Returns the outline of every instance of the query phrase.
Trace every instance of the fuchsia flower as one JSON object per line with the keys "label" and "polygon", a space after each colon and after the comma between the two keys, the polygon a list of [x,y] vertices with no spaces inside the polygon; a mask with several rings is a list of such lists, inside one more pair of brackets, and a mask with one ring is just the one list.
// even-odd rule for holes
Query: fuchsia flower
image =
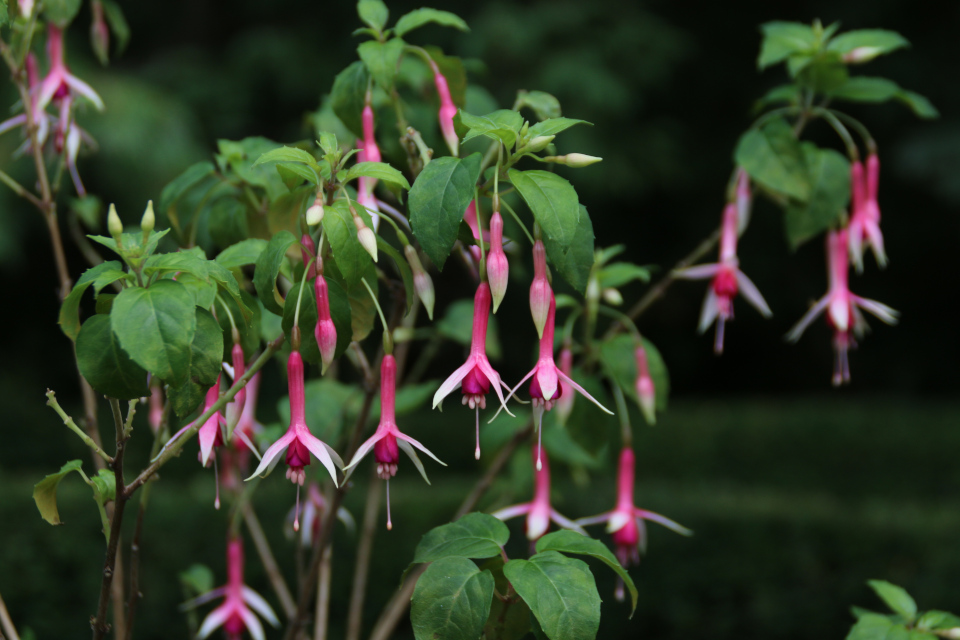
{"label": "fuchsia flower", "polygon": [[648,424],[654,425],[656,421],[656,399],[654,382],[650,374],[646,351],[642,343],[637,346],[635,353],[636,365],[638,373],[635,386],[641,410]]}
{"label": "fuchsia flower", "polygon": [[[231,351],[232,369],[233,369],[231,377],[236,380],[243,376],[246,370],[245,365],[245,357],[242,347],[238,341],[235,341]],[[235,394],[230,404],[238,410],[242,410],[245,404],[247,394],[246,385]],[[239,339],[239,334],[234,337]]]}
{"label": "fuchsia flower", "polygon": [[239,538],[231,538],[228,542],[227,562],[228,576],[228,583],[195,599],[191,604],[198,605],[222,596],[225,598],[223,603],[208,614],[201,625],[197,635],[199,640],[206,638],[218,627],[223,626],[229,640],[239,640],[243,631],[247,630],[255,640],[264,640],[264,629],[251,609],[255,611],[274,627],[279,627],[279,621],[275,613],[263,597],[244,584],[243,579],[243,552],[242,543]]}
{"label": "fuchsia flower", "polygon": [[[42,146],[45,142],[49,133],[51,121],[57,122],[43,109],[37,107],[37,97],[40,83],[36,56],[31,52],[26,56],[25,65],[30,95],[30,105],[32,120],[37,128],[36,135],[38,144]],[[26,127],[27,121],[27,114],[19,114],[0,123],[0,134],[17,127]],[[24,134],[27,139],[16,153],[22,153],[30,148],[30,139],[24,130]]]}
{"label": "fuchsia flower", "polygon": [[249,459],[251,452],[260,457],[253,439],[265,429],[255,417],[261,374],[258,370],[251,378],[244,389],[246,393],[246,398],[242,407],[234,407],[234,403],[228,403],[227,408],[227,424],[234,424],[231,440],[232,448],[224,449],[221,454],[224,471],[224,486],[237,489],[239,480],[236,471],[246,474],[249,469]]}
{"label": "fuchsia flower", "polygon": [[63,36],[63,30],[49,23],[47,49],[51,66],[47,75],[40,84],[37,101],[37,110],[43,110],[51,101],[59,102],[68,97],[72,98],[79,95],[91,102],[97,110],[102,111],[104,107],[104,103],[100,97],[88,84],[71,74],[64,61]]}
{"label": "fuchsia flower", "polygon": [[[308,547],[319,540],[324,517],[329,506],[327,501],[321,491],[318,483],[312,482],[308,485],[307,497],[299,508],[299,513],[293,509],[288,513],[287,522],[291,525],[291,529],[285,531],[289,537],[293,532],[292,523],[299,520],[302,524],[300,528],[300,541],[302,546]],[[337,516],[351,534],[355,530],[356,524],[351,514],[343,507],[338,507]]]}
{"label": "fuchsia flower", "polygon": [[[222,446],[224,442],[223,434],[221,428],[226,426],[226,420],[221,412],[217,411],[210,416],[198,431],[198,439],[200,447],[200,460],[204,467],[208,465],[214,448]],[[204,406],[204,413],[220,399],[220,377],[219,374],[216,383],[207,391]]]}
{"label": "fuchsia flower", "polygon": [[542,338],[544,331],[544,326],[547,320],[548,309],[553,299],[553,293],[547,276],[546,253],[542,240],[538,239],[534,242],[533,251],[534,277],[531,283],[529,296],[531,313],[533,321],[537,330],[538,336]]}
{"label": "fuchsia flower", "polygon": [[773,316],[767,304],[754,284],[739,268],[739,262],[736,251],[738,232],[738,208],[736,202],[729,202],[724,209],[720,245],[720,259],[718,263],[700,265],[674,271],[674,277],[686,279],[697,279],[714,278],[708,289],[702,310],[698,329],[701,334],[716,320],[717,324],[714,349],[718,355],[723,353],[724,331],[725,323],[733,319],[733,299],[739,291],[766,319]]}
{"label": "fuchsia flower", "polygon": [[154,434],[158,433],[163,421],[163,417],[164,401],[162,384],[156,377],[150,385],[151,394],[149,400],[149,404],[148,421]]}
{"label": "fuchsia flower", "polygon": [[882,233],[879,227],[880,211],[877,200],[879,173],[879,161],[876,153],[871,153],[867,159],[865,179],[863,166],[859,160],[851,163],[851,216],[848,227],[849,253],[858,273],[863,271],[863,263],[864,243],[871,247],[878,265],[882,268],[886,266],[887,261]]}
{"label": "fuchsia flower", "polygon": [[503,221],[499,211],[494,211],[490,220],[490,248],[486,256],[486,270],[493,301],[493,311],[495,314],[503,299],[508,285],[509,266],[507,258],[503,249]]}
{"label": "fuchsia flower", "polygon": [[[564,381],[606,413],[614,415],[588,393],[567,374],[556,367],[553,357],[555,314],[555,301],[552,291],[549,294],[548,312],[540,344],[540,355],[537,363],[508,394],[506,400],[513,396],[523,383],[532,378],[530,385],[530,393],[534,409],[534,419],[537,425],[538,437],[538,445],[536,451],[540,451],[539,443],[542,427],[543,412],[550,410],[561,396],[562,389],[559,385],[560,380]],[[539,458],[536,464],[539,470],[540,463]]]}
{"label": "fuchsia flower", "polygon": [[534,447],[535,475],[535,485],[534,496],[532,501],[503,508],[491,514],[498,519],[505,520],[521,515],[527,515],[525,528],[527,538],[532,541],[536,541],[546,533],[552,521],[562,528],[571,529],[586,536],[586,532],[578,524],[563,516],[551,507],[550,496],[550,477],[549,464],[546,452],[541,452],[539,443]]}
{"label": "fuchsia flower", "polygon": [[324,374],[329,366],[333,362],[337,343],[337,332],[331,316],[330,309],[328,286],[322,273],[318,273],[315,282],[315,295],[317,307],[318,321],[314,332],[322,360],[322,374]]}
{"label": "fuchsia flower", "polygon": [[[377,464],[377,475],[387,481],[396,474],[399,460],[399,449],[403,449],[428,484],[429,482],[422,464],[416,454],[414,447],[418,449],[442,465],[447,466],[416,440],[400,432],[395,417],[396,380],[397,364],[393,354],[385,354],[381,366],[381,417],[376,433],[359,447],[349,464],[344,469],[345,473],[352,468],[372,450]],[[387,529],[392,529],[388,482],[387,487]]]}
{"label": "fuchsia flower", "polygon": [[491,300],[490,288],[486,282],[480,282],[475,295],[472,342],[469,355],[465,363],[451,374],[438,389],[433,400],[433,408],[438,407],[445,397],[461,386],[463,396],[462,403],[476,411],[476,443],[475,458],[480,459],[479,426],[479,410],[486,407],[485,397],[492,385],[501,403],[502,408],[507,410],[501,386],[510,390],[490,364],[485,352],[487,331]]}
{"label": "fuchsia flower", "polygon": [[[381,162],[381,153],[375,138],[375,131],[374,112],[368,96],[368,99],[362,112],[363,145],[364,161],[375,162]],[[375,178],[372,183],[375,184]]]}
{"label": "fuchsia flower", "polygon": [[[376,179],[365,176],[358,177],[357,192],[357,202],[367,210],[371,217],[374,229],[378,229],[380,209],[377,199],[372,192],[376,183]],[[356,142],[358,150],[357,157],[357,162],[367,162],[368,158],[363,140],[358,138]],[[373,130],[372,109],[370,115],[370,124],[371,136]],[[377,155],[380,151],[377,147]],[[376,148],[375,141],[373,146]]]}
{"label": "fuchsia flower", "polygon": [[338,454],[328,445],[312,435],[305,421],[305,402],[303,361],[299,351],[292,351],[288,359],[288,375],[290,410],[290,423],[287,433],[267,449],[255,471],[247,480],[259,475],[276,464],[282,451],[286,448],[287,478],[297,485],[297,499],[299,503],[299,487],[304,484],[306,477],[304,467],[311,463],[310,454],[314,455],[328,471],[335,485],[337,485],[336,465],[342,467],[343,463]]}
{"label": "fuchsia flower", "polygon": [[[640,554],[646,552],[646,530],[643,520],[649,520],[660,524],[682,535],[690,536],[693,532],[670,519],[656,513],[638,508],[634,504],[634,488],[635,458],[633,450],[625,446],[621,453],[619,463],[617,501],[615,508],[611,511],[595,516],[576,520],[577,525],[589,525],[608,522],[607,531],[612,534],[618,560],[624,567],[639,564]],[[616,596],[618,600],[623,601],[623,582],[618,582]]]}
{"label": "fuchsia flower", "polygon": [[855,338],[862,337],[868,326],[859,308],[869,312],[888,324],[896,324],[898,315],[897,311],[879,302],[857,296],[851,293],[848,286],[848,245],[847,228],[827,233],[827,252],[829,287],[827,294],[817,301],[786,336],[789,341],[796,342],[814,319],[826,310],[826,322],[834,330],[833,346],[835,354],[833,385],[838,386],[850,381],[848,354],[849,349],[856,346]]}
{"label": "fuchsia flower", "polygon": [[442,75],[434,63],[432,67],[434,75],[434,80],[440,103],[438,118],[439,124],[444,138],[453,156],[457,156],[459,152],[459,139],[455,131],[453,119],[457,112],[457,108],[453,101],[446,78]]}

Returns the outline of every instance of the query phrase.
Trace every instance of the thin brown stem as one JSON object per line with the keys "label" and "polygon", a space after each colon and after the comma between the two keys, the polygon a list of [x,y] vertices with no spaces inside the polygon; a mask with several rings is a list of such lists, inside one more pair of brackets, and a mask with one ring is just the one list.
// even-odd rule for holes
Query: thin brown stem
{"label": "thin brown stem", "polygon": [[357,551],[353,582],[347,618],[347,629],[346,640],[359,640],[362,628],[363,612],[370,562],[377,526],[383,484],[376,475],[375,469],[372,465],[363,522]]}
{"label": "thin brown stem", "polygon": [[0,629],[2,629],[2,635],[8,636],[10,640],[20,640],[14,625],[1,595],[0,598]]}
{"label": "thin brown stem", "polygon": [[326,640],[329,621],[329,614],[330,588],[332,572],[331,570],[333,546],[331,541],[324,553],[321,564],[318,581],[316,605],[316,615],[314,631],[314,640]]}
{"label": "thin brown stem", "polygon": [[[371,633],[369,640],[388,640],[410,604],[410,600],[418,578],[425,570],[427,565],[423,564],[410,571],[405,581],[384,608]],[[453,520],[458,519],[475,508],[480,499],[489,488],[497,474],[503,469],[519,444],[528,439],[532,431],[532,422],[518,432],[514,436],[500,451],[487,471],[478,481],[455,513]]]}
{"label": "thin brown stem", "polygon": [[263,530],[249,500],[243,502],[242,511],[243,518],[268,577],[272,587],[280,602],[285,614],[289,620],[296,611],[294,601],[271,550]]}

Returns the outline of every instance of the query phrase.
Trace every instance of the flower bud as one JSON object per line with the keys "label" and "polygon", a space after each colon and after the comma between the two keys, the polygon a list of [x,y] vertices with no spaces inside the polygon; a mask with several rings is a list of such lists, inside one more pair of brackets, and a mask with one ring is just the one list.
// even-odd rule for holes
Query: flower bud
{"label": "flower bud", "polygon": [[500,212],[495,209],[490,221],[490,249],[486,257],[486,265],[487,277],[490,287],[493,303],[493,312],[496,312],[505,294],[508,283],[508,272],[509,264],[502,245],[503,227],[503,221]]}
{"label": "flower bud", "polygon": [[34,0],[17,0],[19,10],[21,17],[30,18],[33,12],[34,7],[35,3]]}
{"label": "flower bud", "polygon": [[105,20],[103,6],[101,0],[94,0],[91,4],[91,9],[93,17],[90,30],[91,45],[99,61],[104,65],[108,64],[109,54],[109,30]]}
{"label": "flower bud", "polygon": [[639,403],[642,412],[647,423],[651,425],[655,424],[656,420],[655,410],[656,404],[655,387],[649,369],[646,352],[642,344],[635,349],[636,363],[638,374],[635,385]]}
{"label": "flower bud", "polygon": [[413,274],[414,288],[418,296],[425,308],[432,322],[435,303],[435,292],[432,280],[423,267],[416,250],[412,245],[408,244],[404,247],[404,252]]}
{"label": "flower bud", "polygon": [[546,148],[554,139],[556,135],[551,135],[547,136],[537,136],[530,140],[525,146],[523,150],[527,152],[539,152]]}
{"label": "flower bud", "polygon": [[561,164],[575,168],[582,168],[601,161],[603,158],[577,153],[573,153],[562,156],[548,156],[543,159],[546,161]]}
{"label": "flower bud", "polygon": [[146,208],[141,220],[141,229],[145,238],[155,229],[155,215],[152,200],[149,200]]}
{"label": "flower bud", "polygon": [[163,394],[163,384],[158,378],[154,377],[151,382],[151,393],[149,403],[148,421],[153,433],[156,435],[162,425],[163,419],[164,399]]}
{"label": "flower bud", "polygon": [[308,226],[314,226],[321,223],[324,216],[324,212],[322,196],[318,194],[314,202],[307,210],[305,216],[306,222]]}
{"label": "flower bud", "polygon": [[316,246],[312,238],[309,234],[303,234],[300,241],[302,260],[305,268],[309,263],[310,267],[307,277],[311,279],[316,278],[317,264],[314,259],[316,256]]}
{"label": "flower bud", "polygon": [[608,288],[603,290],[602,295],[603,299],[609,304],[615,306],[623,305],[623,298],[620,292],[614,288]]}
{"label": "flower bud", "polygon": [[737,210],[738,224],[738,234],[742,235],[748,225],[750,217],[752,204],[752,196],[750,186],[750,179],[748,173],[741,167],[737,172],[736,194],[735,198]]}
{"label": "flower bud", "polygon": [[376,234],[369,228],[358,214],[354,211],[353,216],[353,221],[357,228],[357,235],[360,243],[363,247],[371,256],[375,263],[378,259]]}
{"label": "flower bud", "polygon": [[444,138],[453,156],[457,156],[459,152],[459,139],[455,131],[453,120],[457,112],[457,108],[452,99],[448,84],[446,78],[437,70],[434,74],[434,80],[440,103],[440,108],[438,114],[439,125]]}
{"label": "flower bud", "polygon": [[[234,382],[244,375],[246,370],[244,353],[241,345],[235,341],[232,348],[231,355],[232,363],[234,372],[233,377]],[[246,400],[246,387],[242,387],[236,394],[232,402],[238,415],[241,412]],[[240,336],[236,335],[235,339]]]}
{"label": "flower bud", "polygon": [[542,240],[537,239],[534,244],[533,250],[534,270],[534,277],[530,289],[530,307],[533,320],[540,338],[542,338],[544,327],[546,323],[552,296],[552,291],[547,276],[546,253]]}
{"label": "flower bud", "polygon": [[322,360],[322,374],[324,374],[334,358],[337,342],[337,335],[336,328],[331,318],[328,287],[323,275],[317,275],[315,281],[315,294],[318,320],[315,330],[315,336]]}
{"label": "flower bud", "polygon": [[368,102],[365,106],[362,113],[362,120],[365,160],[371,162],[381,162],[381,154],[374,135],[374,113],[371,104]]}
{"label": "flower bud", "polygon": [[123,224],[119,217],[114,204],[110,204],[108,212],[108,230],[112,237],[119,242],[119,238],[123,232]]}
{"label": "flower bud", "polygon": [[878,47],[862,46],[864,47],[858,47],[844,54],[842,58],[843,62],[849,64],[855,64],[864,63],[873,60],[884,51]]}

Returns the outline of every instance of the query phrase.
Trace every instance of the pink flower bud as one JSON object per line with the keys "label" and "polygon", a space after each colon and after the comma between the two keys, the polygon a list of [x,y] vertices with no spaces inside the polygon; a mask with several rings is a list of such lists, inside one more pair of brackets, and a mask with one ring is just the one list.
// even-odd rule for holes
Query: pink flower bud
{"label": "pink flower bud", "polygon": [[452,99],[448,84],[446,79],[438,70],[434,70],[434,80],[439,98],[440,102],[440,107],[438,115],[439,124],[444,138],[453,156],[457,156],[459,152],[459,139],[455,131],[453,119],[457,112],[457,108]]}
{"label": "pink flower bud", "polygon": [[324,215],[323,200],[322,195],[318,193],[313,204],[307,209],[305,216],[306,222],[308,226],[314,226],[321,223]]}
{"label": "pink flower bud", "polygon": [[[310,280],[316,276],[316,261],[314,260],[316,256],[316,246],[313,240],[309,234],[303,234],[300,241],[301,249],[301,255],[303,263],[305,267],[310,263],[310,269],[307,275]],[[311,264],[311,260],[315,261]]]}
{"label": "pink flower bud", "polygon": [[315,336],[322,359],[322,374],[324,374],[334,358],[337,342],[337,332],[331,317],[329,301],[328,287],[323,275],[317,275],[315,281],[315,295],[317,306],[318,321],[315,330]]}
{"label": "pink flower bud", "polygon": [[499,211],[494,211],[490,221],[490,249],[486,257],[487,263],[486,267],[488,280],[493,300],[493,311],[496,312],[505,294],[508,283],[508,274],[509,264],[502,245],[503,231],[503,221]]}
{"label": "pink flower bud", "polygon": [[547,269],[545,248],[541,240],[536,240],[533,248],[534,276],[530,289],[530,307],[533,320],[539,335],[542,339],[544,327],[546,323],[550,305],[553,295],[547,276]]}
{"label": "pink flower bud", "polygon": [[[238,380],[245,372],[245,357],[242,347],[238,342],[234,342],[232,349],[231,356],[234,372],[233,379]],[[238,411],[243,409],[246,399],[246,387],[239,390],[234,397],[233,402],[234,406]],[[239,338],[238,334],[235,338]]]}
{"label": "pink flower bud", "polygon": [[641,343],[635,350],[636,364],[638,374],[635,385],[640,407],[647,423],[651,425],[655,424],[656,420],[655,410],[656,408],[656,400],[654,383],[649,371],[647,356],[644,348]]}
{"label": "pink flower bud", "polygon": [[884,51],[880,47],[863,46],[862,47],[858,47],[844,54],[842,58],[843,62],[849,64],[855,64],[864,63],[874,59]]}
{"label": "pink flower bud", "polygon": [[154,378],[151,387],[151,393],[149,401],[149,407],[148,420],[152,431],[155,435],[159,430],[162,424],[164,403],[163,390],[163,385],[158,378]]}
{"label": "pink flower bud", "polygon": [[404,248],[404,253],[413,274],[414,288],[417,294],[428,314],[428,316],[432,321],[435,302],[435,292],[432,280],[423,267],[416,250],[413,246],[408,244]]}
{"label": "pink flower bud", "polygon": [[364,146],[365,160],[371,162],[381,162],[381,153],[375,139],[374,112],[369,101],[365,106],[362,113],[363,141]]}
{"label": "pink flower bud", "polygon": [[750,217],[752,204],[752,196],[750,186],[750,179],[748,174],[742,167],[737,170],[736,203],[738,222],[738,233],[742,234],[748,225]]}

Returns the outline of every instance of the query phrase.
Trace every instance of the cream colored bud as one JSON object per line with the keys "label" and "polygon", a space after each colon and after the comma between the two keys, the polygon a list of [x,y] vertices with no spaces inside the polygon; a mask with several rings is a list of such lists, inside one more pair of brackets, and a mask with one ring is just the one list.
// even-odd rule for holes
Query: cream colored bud
{"label": "cream colored bud", "polygon": [[123,224],[119,217],[114,204],[110,204],[108,212],[108,231],[116,240],[123,232]]}
{"label": "cream colored bud", "polygon": [[306,221],[308,226],[313,226],[320,224],[324,216],[324,209],[322,203],[318,200],[306,210]]}
{"label": "cream colored bud", "polygon": [[609,304],[616,306],[619,306],[623,304],[623,298],[621,294],[617,289],[613,288],[608,288],[602,291],[602,295],[603,299]]}
{"label": "cream colored bud", "polygon": [[145,235],[149,235],[154,230],[155,224],[155,215],[152,200],[149,200],[146,208],[141,220],[141,229]]}
{"label": "cream colored bud", "polygon": [[565,156],[566,160],[565,164],[570,167],[579,168],[588,166],[595,163],[599,162],[603,159],[601,158],[578,153],[572,153]]}
{"label": "cream colored bud", "polygon": [[548,136],[539,136],[535,137],[528,142],[524,150],[528,152],[537,152],[541,151],[549,145],[554,139],[556,135],[550,135]]}
{"label": "cream colored bud", "polygon": [[370,255],[376,263],[378,259],[376,234],[368,227],[364,225],[363,227],[358,229],[358,240],[363,247]]}

